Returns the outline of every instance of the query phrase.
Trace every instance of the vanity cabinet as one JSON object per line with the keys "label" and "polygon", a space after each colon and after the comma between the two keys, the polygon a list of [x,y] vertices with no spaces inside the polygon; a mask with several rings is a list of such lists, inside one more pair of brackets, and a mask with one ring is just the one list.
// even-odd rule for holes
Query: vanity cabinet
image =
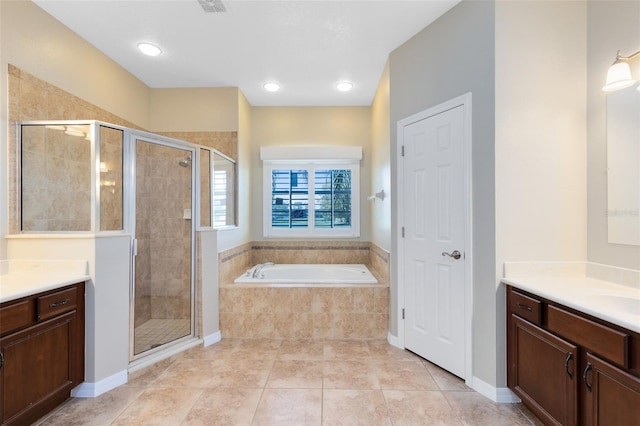
{"label": "vanity cabinet", "polygon": [[4,303],[0,307],[0,424],[29,424],[40,418],[70,397],[70,391],[84,380],[84,282]]}
{"label": "vanity cabinet", "polygon": [[522,399],[523,403],[546,424],[577,425],[636,425],[640,416],[640,335],[633,332],[517,289],[507,285],[507,338],[508,386]]}

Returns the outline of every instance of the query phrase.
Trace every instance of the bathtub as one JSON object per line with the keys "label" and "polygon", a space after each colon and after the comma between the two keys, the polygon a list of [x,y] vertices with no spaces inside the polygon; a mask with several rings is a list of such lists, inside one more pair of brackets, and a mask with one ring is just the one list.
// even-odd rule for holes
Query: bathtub
{"label": "bathtub", "polygon": [[246,284],[281,284],[291,286],[313,286],[363,284],[378,284],[377,280],[365,265],[361,264],[259,264],[249,269],[239,277],[235,279],[233,283]]}

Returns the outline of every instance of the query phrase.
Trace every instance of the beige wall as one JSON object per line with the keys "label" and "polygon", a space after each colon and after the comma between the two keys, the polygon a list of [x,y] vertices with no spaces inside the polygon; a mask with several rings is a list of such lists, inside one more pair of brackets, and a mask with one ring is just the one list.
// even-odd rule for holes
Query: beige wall
{"label": "beige wall", "polygon": [[149,111],[150,121],[148,129],[154,132],[172,132],[187,131],[191,132],[206,131],[237,131],[239,123],[239,89],[234,87],[223,87],[219,88],[186,88],[164,89],[150,89]]}
{"label": "beige wall", "polygon": [[385,250],[390,251],[391,247],[391,198],[396,196],[391,187],[390,162],[390,108],[389,71],[389,66],[387,62],[376,91],[371,108],[371,123],[372,127],[371,134],[371,192],[375,193],[384,190],[385,194],[385,201],[370,202],[371,220],[371,241]]}
{"label": "beige wall", "polygon": [[[586,260],[586,49],[586,4],[582,2],[496,2],[496,165],[496,284],[503,275],[504,261],[582,261]],[[497,385],[506,384],[506,337],[504,288],[499,287],[497,293]]]}
{"label": "beige wall", "polygon": [[[626,56],[640,50],[640,1],[589,1],[588,6],[588,51],[587,74],[588,152],[588,238],[587,254],[588,261],[628,268],[640,269],[640,246],[607,243],[607,180],[605,171],[607,167],[606,116],[606,93],[601,90],[605,80],[607,70],[614,59],[617,49]],[[640,58],[636,57],[632,63],[632,71],[636,79],[640,78]]]}
{"label": "beige wall", "polygon": [[370,211],[367,198],[371,191],[371,108],[367,107],[253,107],[252,112],[251,130],[252,134],[251,153],[251,189],[252,205],[251,226],[251,240],[256,241],[263,240],[262,205],[262,176],[263,170],[260,158],[260,147],[273,146],[297,146],[301,145],[332,146],[363,146],[363,158],[360,171],[361,233],[359,240],[370,241]]}
{"label": "beige wall", "polygon": [[[8,65],[11,64],[120,117],[141,127],[148,128],[148,115],[149,89],[140,81],[34,4],[25,0],[0,1],[0,92],[4,101],[0,103],[0,177],[0,198],[2,205],[8,205],[8,181],[4,178],[10,172],[15,173],[14,169],[8,171],[7,146],[9,130],[7,97]],[[0,208],[0,259],[7,258],[6,242],[3,237],[8,233],[8,210]]]}

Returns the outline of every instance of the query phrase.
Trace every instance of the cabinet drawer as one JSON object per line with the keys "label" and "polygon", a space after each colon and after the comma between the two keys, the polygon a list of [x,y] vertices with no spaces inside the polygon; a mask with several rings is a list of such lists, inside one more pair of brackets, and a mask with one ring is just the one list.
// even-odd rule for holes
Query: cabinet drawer
{"label": "cabinet drawer", "polygon": [[541,302],[537,300],[522,294],[512,289],[511,291],[510,304],[509,309],[510,307],[511,312],[537,325],[541,325]]}
{"label": "cabinet drawer", "polygon": [[629,368],[629,334],[623,333],[581,317],[555,306],[549,305],[547,311],[547,328],[551,331],[571,339],[575,343],[613,362],[626,368]]}
{"label": "cabinet drawer", "polygon": [[35,317],[32,300],[23,300],[23,301],[0,308],[0,334],[5,334],[14,330],[27,326],[35,320]]}
{"label": "cabinet drawer", "polygon": [[37,316],[38,320],[44,320],[52,317],[72,310],[76,308],[77,300],[77,291],[75,287],[44,296],[38,297],[37,300]]}

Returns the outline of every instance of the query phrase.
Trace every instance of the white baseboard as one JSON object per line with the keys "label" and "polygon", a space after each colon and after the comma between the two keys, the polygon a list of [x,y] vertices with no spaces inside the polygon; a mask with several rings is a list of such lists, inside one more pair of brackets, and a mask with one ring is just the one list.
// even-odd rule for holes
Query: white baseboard
{"label": "white baseboard", "polygon": [[221,341],[222,337],[220,331],[218,331],[214,333],[204,337],[203,342],[204,340],[204,345],[202,346],[206,347]]}
{"label": "white baseboard", "polygon": [[83,382],[71,391],[71,396],[79,398],[94,398],[119,386],[127,383],[128,379],[128,374],[126,369],[97,382]]}
{"label": "white baseboard", "polygon": [[468,387],[469,386],[477,392],[497,403],[516,403],[521,401],[509,388],[497,388],[476,377],[472,377],[471,383],[467,382]]}
{"label": "white baseboard", "polygon": [[389,344],[398,348],[403,349],[400,345],[398,337],[393,335],[389,332],[388,331],[387,340]]}

